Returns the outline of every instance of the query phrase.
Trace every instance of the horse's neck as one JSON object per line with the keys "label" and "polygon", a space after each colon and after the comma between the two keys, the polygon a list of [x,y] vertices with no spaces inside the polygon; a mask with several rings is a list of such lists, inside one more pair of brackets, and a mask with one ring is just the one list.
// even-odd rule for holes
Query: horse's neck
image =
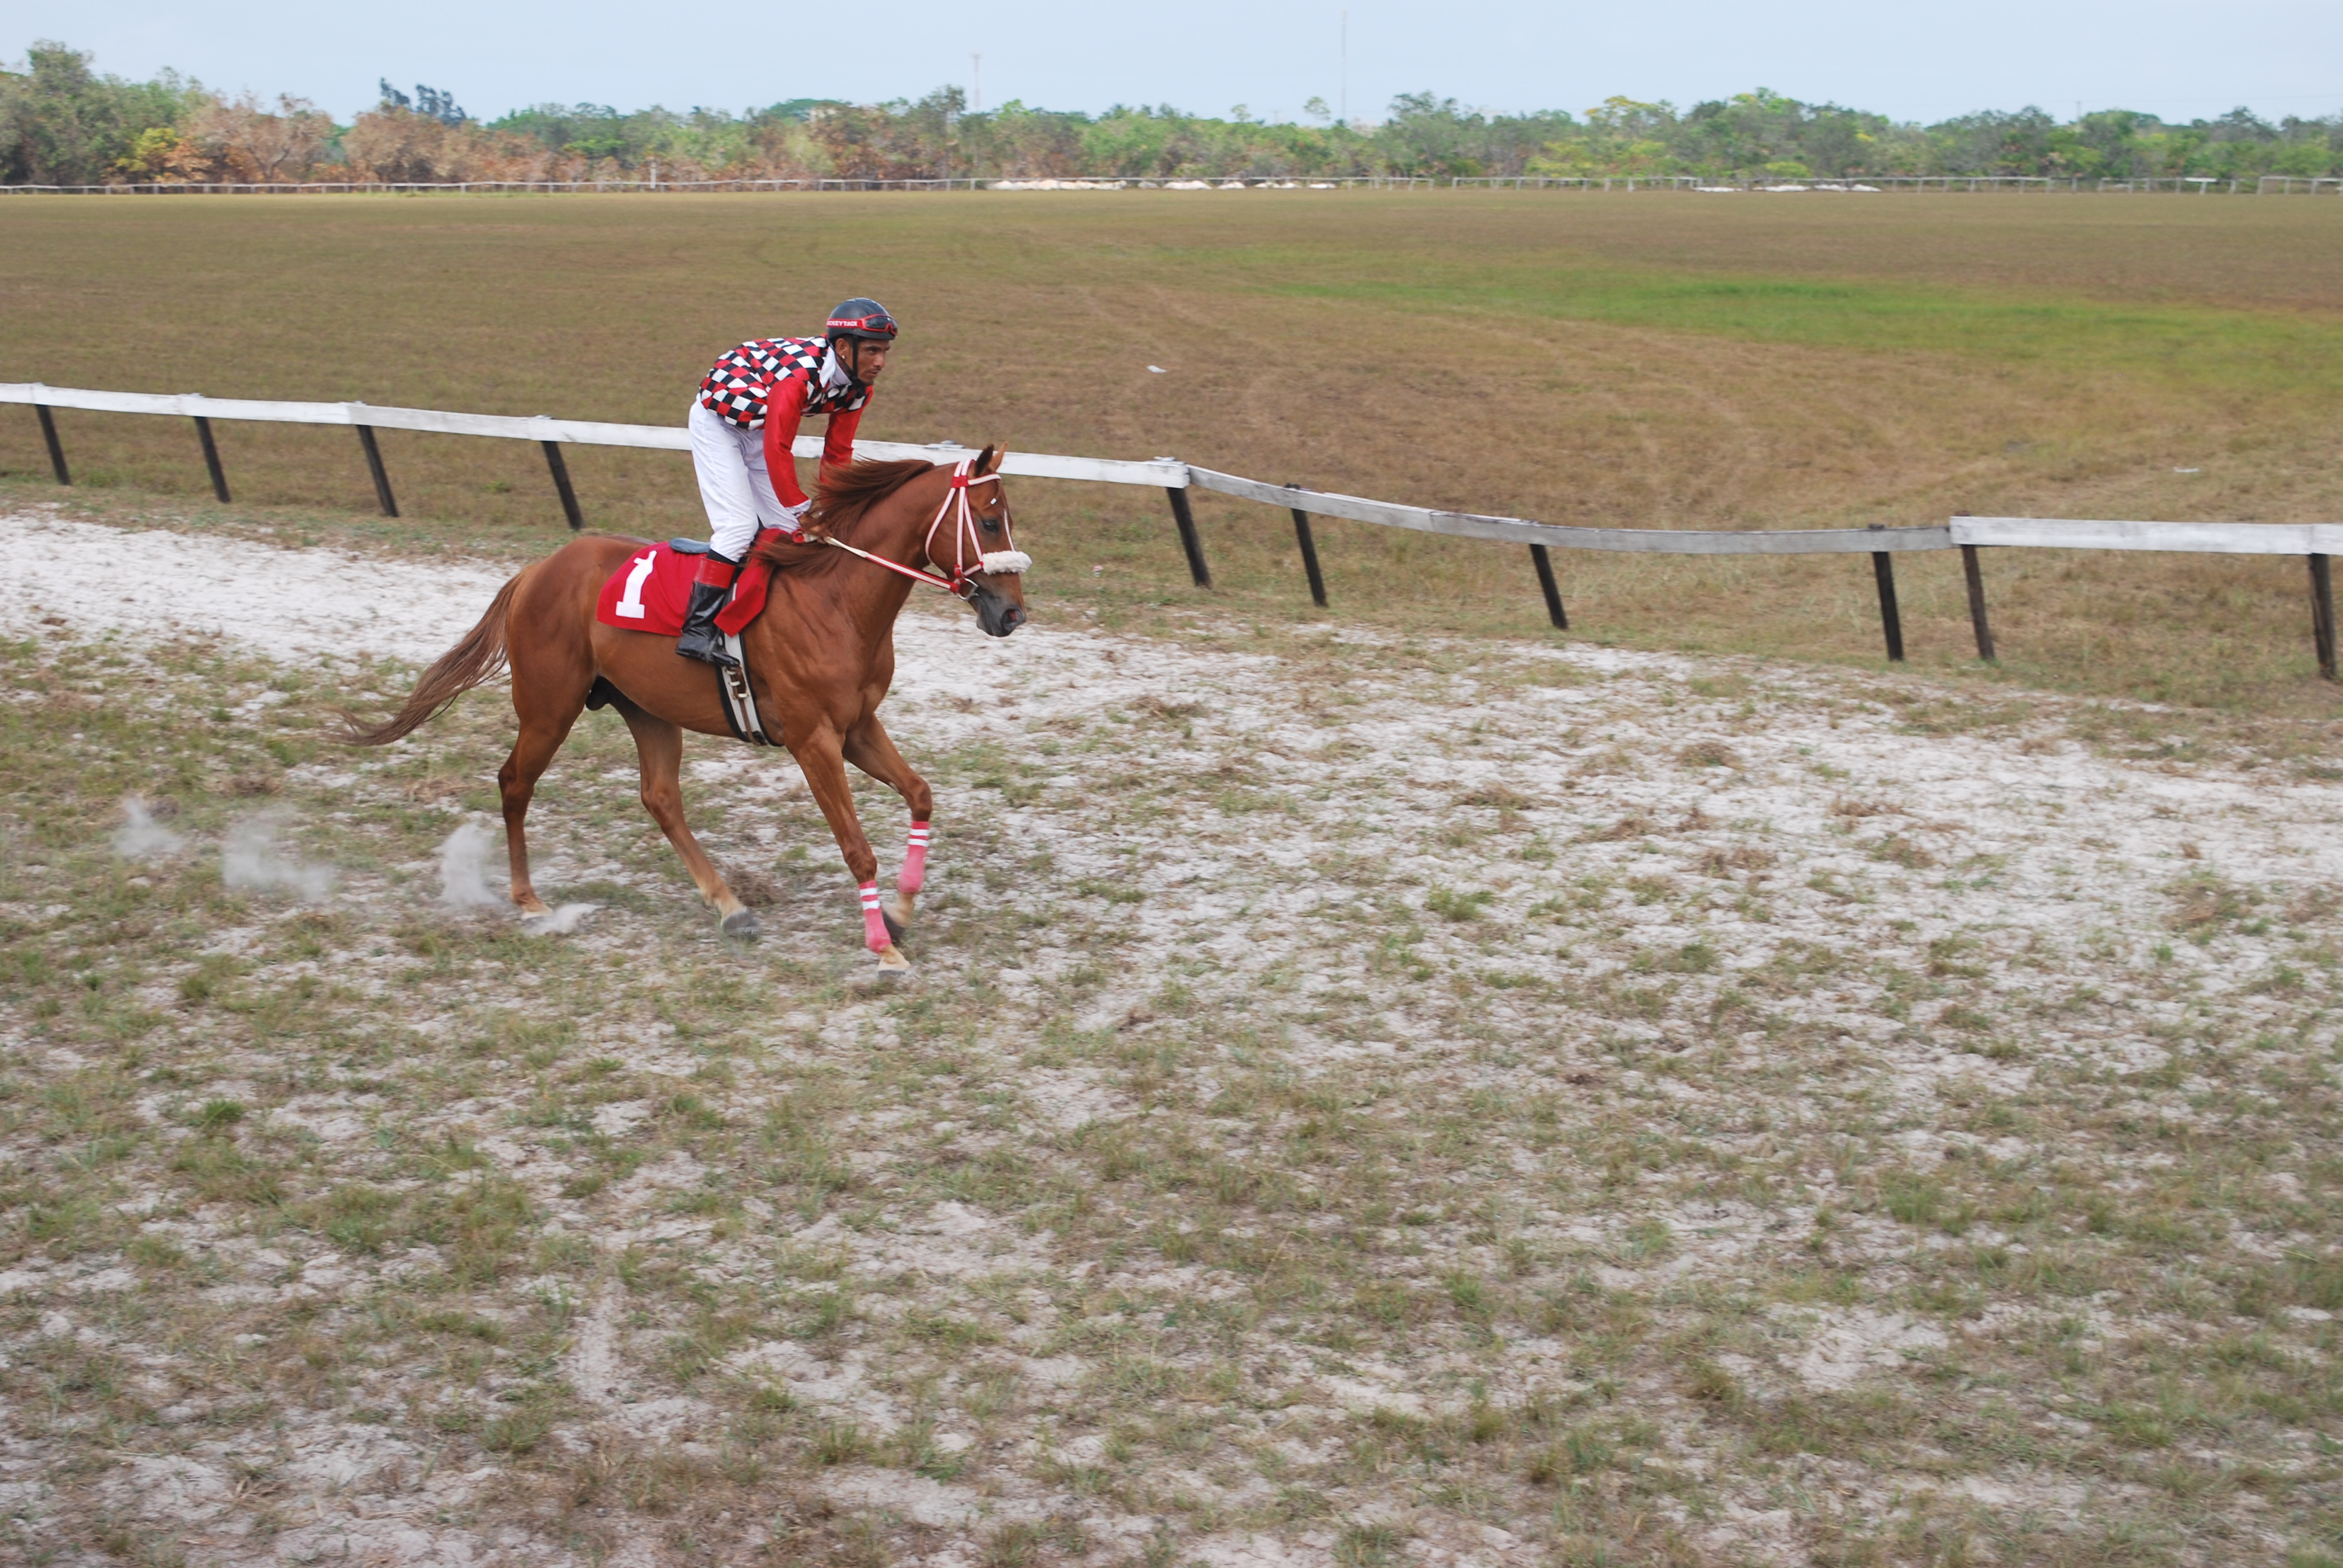
{"label": "horse's neck", "polygon": [[[912,565],[921,558],[928,529],[940,503],[930,485],[915,480],[871,508],[850,542],[858,548],[902,565]],[[874,648],[887,638],[909,597],[913,579],[870,562],[860,562],[840,575],[846,587],[841,598],[853,620]]]}

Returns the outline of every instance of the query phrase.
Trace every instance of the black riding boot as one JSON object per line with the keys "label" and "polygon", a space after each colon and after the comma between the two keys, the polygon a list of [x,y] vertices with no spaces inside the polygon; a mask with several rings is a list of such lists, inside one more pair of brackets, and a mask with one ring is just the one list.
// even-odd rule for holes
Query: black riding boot
{"label": "black riding boot", "polygon": [[[676,649],[680,656],[719,666],[737,666],[738,661],[727,651],[724,636],[714,624],[714,618],[729,598],[730,584],[717,584],[702,580],[693,582],[689,602]],[[729,567],[738,565],[710,553],[709,558]]]}

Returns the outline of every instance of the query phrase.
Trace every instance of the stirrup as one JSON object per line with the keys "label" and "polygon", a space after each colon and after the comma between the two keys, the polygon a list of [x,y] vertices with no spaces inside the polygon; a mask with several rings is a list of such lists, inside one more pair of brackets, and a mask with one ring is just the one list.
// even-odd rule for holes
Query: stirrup
{"label": "stirrup", "polygon": [[733,658],[726,648],[721,634],[710,628],[708,634],[697,640],[697,646],[686,646],[695,640],[689,633],[679,638],[676,650],[679,656],[721,668],[739,668],[739,661]]}

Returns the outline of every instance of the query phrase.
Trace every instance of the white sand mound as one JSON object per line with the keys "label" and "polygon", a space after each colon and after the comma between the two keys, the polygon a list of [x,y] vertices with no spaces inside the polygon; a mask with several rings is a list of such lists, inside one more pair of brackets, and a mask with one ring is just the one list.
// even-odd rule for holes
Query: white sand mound
{"label": "white sand mound", "polygon": [[126,530],[45,517],[18,515],[0,518],[0,536],[11,565],[12,592],[0,598],[0,630],[23,636],[54,628],[50,618],[85,636],[109,630],[154,636],[216,635],[288,660],[360,652],[427,663],[437,657],[474,625],[507,575],[479,564],[424,565],[325,549],[284,549],[239,539],[194,536],[162,530]]}

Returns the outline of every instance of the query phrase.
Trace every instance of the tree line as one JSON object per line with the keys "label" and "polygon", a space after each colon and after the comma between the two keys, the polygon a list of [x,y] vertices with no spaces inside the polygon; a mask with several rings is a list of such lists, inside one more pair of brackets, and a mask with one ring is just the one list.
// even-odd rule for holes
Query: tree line
{"label": "tree line", "polygon": [[2245,108],[2179,125],[2140,112],[2109,108],[2062,121],[2038,108],[1983,111],[1926,126],[1832,104],[1809,104],[1764,89],[1683,108],[1616,97],[1584,113],[1484,114],[1426,92],[1396,97],[1381,123],[1341,122],[1314,98],[1301,123],[1261,120],[1241,106],[1222,116],[1192,116],[1167,106],[1111,108],[1098,115],[1033,108],[1017,102],[974,113],[957,86],[875,106],[800,98],[744,112],[540,105],[482,122],[437,88],[383,85],[379,104],[343,124],[298,97],[226,96],[170,72],[142,83],[96,71],[89,54],[49,41],[34,45],[21,69],[0,69],[0,184],[249,183],[839,177],[1332,177],[1363,176],[1666,176],[1851,178],[1896,175],[2009,175],[2121,178],[2343,174],[2343,115],[2268,121]]}

